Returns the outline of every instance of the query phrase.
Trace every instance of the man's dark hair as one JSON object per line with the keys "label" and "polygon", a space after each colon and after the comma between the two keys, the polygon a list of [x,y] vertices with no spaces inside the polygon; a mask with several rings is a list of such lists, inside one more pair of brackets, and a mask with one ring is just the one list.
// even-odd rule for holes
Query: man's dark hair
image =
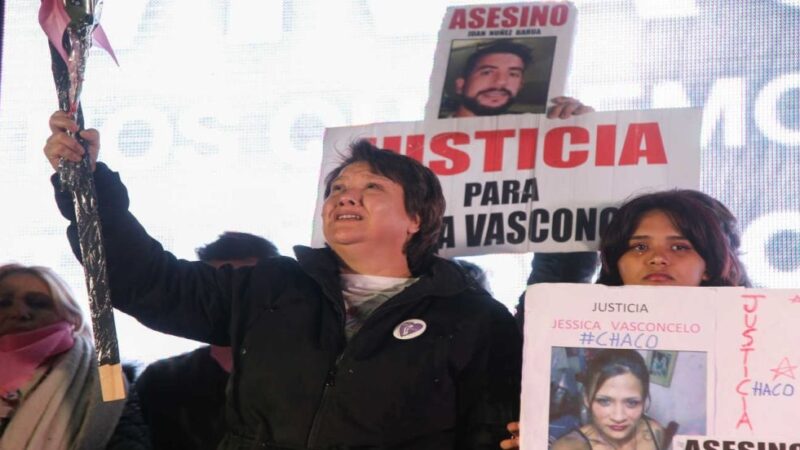
{"label": "man's dark hair", "polygon": [[701,286],[749,286],[750,282],[743,265],[738,256],[740,241],[736,220],[732,213],[721,202],[699,191],[683,189],[674,189],[647,194],[634,198],[622,205],[602,234],[600,246],[602,266],[597,283],[608,285],[623,285],[618,265],[619,259],[629,250],[629,241],[645,214],[652,211],[659,211],[665,214],[676,228],[689,240],[706,265],[706,273],[709,279],[701,281]]}
{"label": "man's dark hair", "polygon": [[247,233],[227,231],[219,236],[217,240],[202,247],[196,249],[197,256],[202,262],[219,261],[228,261],[255,258],[260,262],[269,257],[281,256],[273,243],[262,237]]}
{"label": "man's dark hair", "polygon": [[325,199],[329,196],[332,183],[347,165],[362,162],[368,164],[373,173],[383,176],[402,186],[404,194],[404,204],[406,212],[410,217],[420,216],[420,228],[405,245],[405,252],[411,274],[417,275],[426,270],[437,252],[445,208],[445,201],[439,181],[433,172],[416,160],[389,150],[380,149],[364,139],[351,145],[351,154],[341,164],[328,174],[325,180]]}
{"label": "man's dark hair", "polygon": [[500,40],[479,48],[469,56],[462,71],[462,77],[466,79],[475,69],[479,61],[482,57],[490,54],[507,53],[518,56],[523,61],[523,70],[525,70],[532,60],[531,53],[531,49],[524,45],[508,40]]}

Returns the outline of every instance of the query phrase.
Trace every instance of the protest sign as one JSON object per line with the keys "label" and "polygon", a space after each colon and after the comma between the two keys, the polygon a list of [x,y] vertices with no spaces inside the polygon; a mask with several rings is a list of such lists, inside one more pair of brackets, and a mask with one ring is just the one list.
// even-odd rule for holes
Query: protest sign
{"label": "protest sign", "polygon": [[324,194],[324,177],[341,162],[349,144],[358,139],[371,139],[378,147],[391,149],[419,160],[439,176],[447,203],[439,253],[444,257],[538,251],[583,251],[597,249],[600,231],[611,219],[619,203],[633,194],[670,188],[697,188],[699,183],[699,157],[700,110],[690,108],[596,113],[551,121],[542,115],[511,115],[416,122],[390,123],[326,129],[312,246],[324,246],[321,217]]}
{"label": "protest sign", "polygon": [[[447,9],[440,31],[430,83],[430,93],[425,115],[427,119],[468,116],[475,115],[480,108],[490,108],[479,115],[495,115],[505,113],[544,113],[549,99],[564,94],[577,11],[570,2],[529,2],[488,5],[455,6]],[[484,101],[479,100],[478,95],[484,96]]]}
{"label": "protest sign", "polygon": [[800,357],[793,344],[800,339],[800,330],[795,325],[800,317],[800,290],[767,290],[739,288],[626,286],[610,287],[595,285],[540,284],[529,286],[526,296],[521,428],[522,449],[542,449],[553,443],[579,439],[580,433],[600,435],[602,409],[596,406],[598,394],[602,401],[613,401],[613,394],[600,394],[606,381],[600,381],[599,371],[605,361],[616,361],[617,365],[634,349],[649,375],[649,400],[644,401],[638,412],[616,430],[605,430],[606,434],[642,428],[646,416],[654,437],[675,434],[671,444],[674,449],[795,449],[800,448],[800,433],[789,419],[800,409],[797,379]]}

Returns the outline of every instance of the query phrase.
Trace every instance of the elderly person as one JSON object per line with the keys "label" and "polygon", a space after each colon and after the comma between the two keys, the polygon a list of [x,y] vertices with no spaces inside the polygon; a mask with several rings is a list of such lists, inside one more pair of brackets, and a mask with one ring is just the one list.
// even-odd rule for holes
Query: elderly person
{"label": "elderly person", "polygon": [[43,267],[30,267],[12,264],[0,266],[0,450],[104,449],[114,430],[122,411],[124,401],[102,403],[96,360],[90,332],[80,308],[64,282],[50,269]]}
{"label": "elderly person", "polygon": [[[282,256],[251,267],[215,269],[203,263],[180,261],[162,248],[128,211],[128,195],[117,174],[98,162],[94,175],[107,252],[112,298],[115,306],[155,329],[233,349],[233,365],[227,391],[226,417],[229,429],[219,448],[226,449],[494,449],[518,410],[522,339],[507,309],[474,283],[454,263],[436,256],[445,203],[436,175],[415,160],[359,142],[348,157],[326,179],[323,219],[327,248],[296,247],[296,260]],[[82,147],[64,131],[79,132],[75,123],[62,113],[54,113],[49,124],[53,133],[43,150],[55,168],[60,158],[76,161],[85,153]],[[68,232],[75,246],[75,227],[70,197],[56,194],[62,214],[72,221]],[[93,162],[100,144],[97,131],[82,131]],[[269,213],[265,203],[256,213]]]}

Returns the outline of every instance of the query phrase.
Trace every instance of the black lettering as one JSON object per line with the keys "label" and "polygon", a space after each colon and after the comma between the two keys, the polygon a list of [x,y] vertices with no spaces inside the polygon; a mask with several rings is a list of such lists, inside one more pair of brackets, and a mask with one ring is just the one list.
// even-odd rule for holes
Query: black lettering
{"label": "black lettering", "polygon": [[575,240],[579,241],[585,240],[594,241],[596,238],[597,220],[597,209],[593,208],[585,209],[581,208],[577,210],[576,229],[576,235]]}
{"label": "black lettering", "polygon": [[685,446],[683,450],[700,450],[700,443],[696,441],[698,440],[696,439],[687,439],[686,442],[686,448]]}
{"label": "black lettering", "polygon": [[481,200],[481,205],[486,206],[490,204],[498,204],[499,200],[499,195],[497,182],[487,182],[484,187],[484,191]]}
{"label": "black lettering", "polygon": [[695,439],[690,439],[686,441],[686,445],[684,449],[685,450],[701,450],[699,444],[699,442]]}
{"label": "black lettering", "polygon": [[509,244],[518,244],[523,242],[525,238],[525,231],[523,222],[526,220],[526,214],[521,211],[514,211],[509,216],[508,224],[510,229],[514,231],[506,234],[506,239]]}
{"label": "black lettering", "polygon": [[520,185],[519,181],[515,180],[504,180],[503,183],[502,204],[514,204],[519,203],[519,196]]}
{"label": "black lettering", "polygon": [[439,248],[451,248],[455,247],[455,241],[454,222],[452,216],[443,216],[443,224],[442,231],[440,235],[439,244]]}
{"label": "black lettering", "polygon": [[548,232],[546,228],[539,230],[539,223],[544,224],[549,223],[549,214],[547,210],[543,209],[534,209],[531,213],[529,223],[529,228],[528,233],[530,241],[535,243],[544,242],[548,237]]}
{"label": "black lettering", "polygon": [[466,229],[467,247],[476,247],[481,245],[481,239],[485,225],[486,219],[486,214],[477,214],[477,222],[475,222],[476,218],[476,215],[465,215],[466,223]]}
{"label": "black lettering", "polygon": [[500,245],[505,243],[504,236],[503,214],[498,212],[499,213],[491,213],[489,217],[489,224],[485,240],[483,245],[491,245],[495,244]]}
{"label": "black lettering", "polygon": [[465,188],[464,206],[468,207],[472,206],[472,199],[480,194],[481,190],[481,183],[466,183]]}
{"label": "black lettering", "polygon": [[539,200],[537,178],[526,179],[523,186],[522,195],[520,201],[522,203],[526,203]]}
{"label": "black lettering", "polygon": [[571,211],[565,208],[560,208],[555,211],[553,215],[553,224],[551,228],[553,239],[557,242],[566,242],[571,238],[572,234],[573,215]]}

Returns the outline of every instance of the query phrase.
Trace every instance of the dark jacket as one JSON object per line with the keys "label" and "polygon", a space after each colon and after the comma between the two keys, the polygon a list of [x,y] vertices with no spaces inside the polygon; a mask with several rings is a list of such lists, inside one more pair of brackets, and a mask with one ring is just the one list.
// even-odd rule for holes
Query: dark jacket
{"label": "dark jacket", "polygon": [[157,450],[212,450],[217,448],[225,433],[224,413],[225,399],[225,390],[229,375],[211,355],[210,346],[205,346],[188,353],[157,361],[149,365],[135,382],[134,389],[140,398],[141,412],[152,436],[153,448]]}
{"label": "dark jacket", "polygon": [[[203,263],[178,260],[151,238],[128,211],[128,195],[117,174],[99,163],[95,175],[113,304],[153,329],[234,349],[233,370],[228,383],[226,413],[228,432],[220,449],[495,449],[506,435],[505,423],[518,417],[522,337],[507,309],[468,279],[454,263],[438,258],[419,280],[375,310],[357,334],[347,343],[344,334],[344,310],[337,259],[331,250],[296,247],[297,260],[280,256],[254,266],[233,270],[229,265],[217,270]],[[401,340],[392,335],[396,327],[408,319],[422,319],[428,328],[415,339]],[[69,219],[75,218],[68,194],[56,195],[62,214]],[[77,244],[74,222],[67,231],[74,250]]]}
{"label": "dark jacket", "polygon": [[140,398],[133,386],[136,381],[136,374],[137,368],[134,364],[128,363],[123,363],[123,370],[128,386],[129,386],[122,414],[108,443],[105,450],[151,450],[154,448],[151,442],[150,430],[142,414]]}

